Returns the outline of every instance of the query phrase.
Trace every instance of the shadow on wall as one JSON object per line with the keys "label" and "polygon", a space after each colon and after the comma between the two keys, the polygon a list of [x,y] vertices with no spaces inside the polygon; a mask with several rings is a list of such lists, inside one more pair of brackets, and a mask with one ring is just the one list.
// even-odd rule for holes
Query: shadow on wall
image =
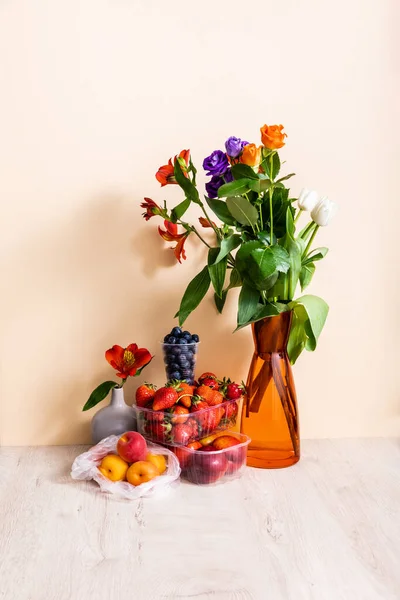
{"label": "shadow on wall", "polygon": [[[5,429],[15,430],[17,422],[21,428],[21,443],[58,444],[86,443],[90,441],[90,422],[95,410],[82,415],[81,408],[93,389],[104,380],[115,379],[114,372],[104,359],[104,351],[115,343],[124,345],[133,341],[146,346],[157,355],[141,377],[133,380],[126,387],[128,403],[132,400],[133,389],[146,378],[163,384],[164,368],[158,341],[171,325],[186,283],[167,286],[160,270],[177,265],[173,253],[156,234],[155,227],[150,233],[147,223],[140,227],[136,200],[114,193],[101,195],[64,217],[58,227],[52,226],[23,241],[9,253],[5,273],[12,271],[13,288],[6,300],[2,326],[4,344],[7,349],[3,366],[8,379],[4,383],[3,393],[9,400],[5,413]],[[219,368],[219,375],[232,375],[232,368],[235,364],[243,377],[240,333],[235,335],[235,344],[227,343],[234,325],[229,319],[215,317],[216,312],[210,296],[189,319],[185,326],[200,334],[203,341],[212,339],[212,343],[202,345],[198,363],[199,369]],[[21,339],[26,345],[29,367],[21,379],[19,362],[14,358],[21,355]],[[27,399],[21,415],[21,397]],[[225,363],[229,363],[229,371],[225,371]],[[252,342],[246,337],[249,348]]]}

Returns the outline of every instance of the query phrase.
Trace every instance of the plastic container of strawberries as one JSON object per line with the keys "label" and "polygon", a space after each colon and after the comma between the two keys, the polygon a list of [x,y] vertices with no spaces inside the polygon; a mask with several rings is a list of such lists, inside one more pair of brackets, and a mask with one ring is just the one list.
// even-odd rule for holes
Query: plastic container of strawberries
{"label": "plastic container of strawberries", "polygon": [[217,431],[223,431],[234,427],[238,417],[241,398],[232,400],[227,400],[217,405],[183,415],[173,415],[172,409],[164,411],[155,411],[148,408],[132,405],[137,421],[137,431],[143,435],[148,440],[166,445],[171,444],[182,446],[205,437]]}
{"label": "plastic container of strawberries", "polygon": [[[203,445],[200,449],[184,447],[172,444],[165,446],[176,455],[179,461],[181,469],[181,477],[192,483],[199,485],[207,485],[226,482],[226,481],[240,477],[246,465],[246,461],[248,446],[251,440],[248,436],[228,430],[209,436],[208,444]],[[220,450],[209,449],[213,446],[211,439],[223,438],[236,438],[238,443]]]}

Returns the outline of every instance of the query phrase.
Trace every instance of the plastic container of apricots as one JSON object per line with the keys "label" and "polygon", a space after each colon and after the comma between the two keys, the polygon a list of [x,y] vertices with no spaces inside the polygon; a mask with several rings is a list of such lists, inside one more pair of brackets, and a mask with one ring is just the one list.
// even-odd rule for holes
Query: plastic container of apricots
{"label": "plastic container of apricots", "polygon": [[117,449],[117,443],[121,436],[111,435],[101,441],[87,451],[77,457],[72,466],[71,473],[71,477],[76,480],[94,480],[99,485],[101,492],[106,492],[125,499],[134,500],[144,496],[148,496],[159,493],[166,490],[179,478],[181,470],[178,458],[173,452],[165,447],[147,441],[147,451],[153,455],[161,455],[165,457],[166,463],[166,468],[164,473],[153,478],[138,485],[133,485],[127,481],[112,481],[100,472],[99,467],[105,457],[112,456],[119,460]]}
{"label": "plastic container of apricots", "polygon": [[182,472],[181,477],[194,484],[203,485],[221,483],[241,476],[246,465],[247,449],[251,440],[248,436],[228,430],[216,433],[189,444],[189,446],[168,445],[169,449],[175,454],[179,461]]}

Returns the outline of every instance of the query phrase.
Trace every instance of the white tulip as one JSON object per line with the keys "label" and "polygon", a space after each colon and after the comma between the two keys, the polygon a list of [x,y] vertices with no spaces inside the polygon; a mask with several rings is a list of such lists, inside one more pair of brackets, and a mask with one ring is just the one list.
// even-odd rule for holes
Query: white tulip
{"label": "white tulip", "polygon": [[329,200],[327,197],[323,197],[316,205],[311,212],[311,217],[314,222],[319,226],[324,226],[328,225],[337,210],[337,206],[334,202]]}
{"label": "white tulip", "polygon": [[298,209],[305,211],[312,211],[318,202],[319,198],[318,193],[314,190],[308,190],[307,188],[303,188],[299,195],[298,202]]}

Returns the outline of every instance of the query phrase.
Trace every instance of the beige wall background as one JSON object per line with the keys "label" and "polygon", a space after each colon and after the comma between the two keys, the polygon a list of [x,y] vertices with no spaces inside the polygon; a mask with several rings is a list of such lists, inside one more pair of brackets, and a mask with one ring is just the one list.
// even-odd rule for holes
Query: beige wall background
{"label": "beige wall background", "polygon": [[[193,2],[149,0],[3,0],[0,4],[0,89],[1,309],[1,405],[0,438],[3,445],[66,444],[88,441],[91,415],[80,411],[93,387],[114,373],[104,360],[104,351],[116,342],[124,346],[133,341],[150,348],[157,356],[142,378],[127,385],[127,398],[130,402],[136,385],[146,378],[161,383],[164,373],[157,340],[173,325],[173,317],[186,284],[199,269],[205,253],[196,243],[188,244],[186,263],[179,265],[156,232],[156,223],[143,221],[139,205],[144,196],[172,201],[180,199],[177,188],[160,189],[153,175],[159,166],[183,148],[190,147],[196,164],[233,134],[258,142],[261,124],[283,123],[289,136],[283,154],[288,170],[298,173],[291,187],[296,194],[304,185],[316,188],[341,205],[334,223],[319,234],[318,244],[330,246],[330,254],[319,267],[309,292],[323,296],[332,308],[316,354],[303,354],[295,368],[303,437],[390,436],[399,432],[398,303],[398,195],[399,125],[397,109],[399,94],[397,30],[399,7],[397,0],[301,0],[240,2],[231,0]],[[245,378],[253,348],[249,329],[231,336],[235,323],[235,299],[231,296],[224,317],[217,316],[210,297],[186,324],[203,339],[198,368]]]}

